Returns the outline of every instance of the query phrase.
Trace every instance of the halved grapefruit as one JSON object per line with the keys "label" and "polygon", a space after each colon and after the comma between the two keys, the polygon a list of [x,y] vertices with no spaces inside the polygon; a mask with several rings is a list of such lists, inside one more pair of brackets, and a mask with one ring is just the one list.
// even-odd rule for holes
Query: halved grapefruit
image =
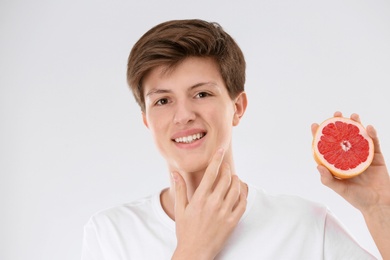
{"label": "halved grapefruit", "polygon": [[373,141],[367,133],[365,128],[359,123],[351,119],[342,117],[332,117],[320,124],[313,138],[312,146],[314,157],[317,163],[325,166],[334,176],[342,179],[349,178],[356,176],[363,172],[372,162],[374,154],[374,148]]}

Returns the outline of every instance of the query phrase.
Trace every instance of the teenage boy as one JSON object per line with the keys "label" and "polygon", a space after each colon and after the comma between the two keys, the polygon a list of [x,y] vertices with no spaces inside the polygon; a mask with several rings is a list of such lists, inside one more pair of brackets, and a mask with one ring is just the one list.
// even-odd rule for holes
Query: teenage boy
{"label": "teenage boy", "polygon": [[[171,186],[149,197],[103,211],[94,215],[86,225],[82,259],[233,259],[375,259],[370,254],[360,247],[343,228],[325,206],[292,196],[274,196],[240,180],[235,169],[232,150],[232,128],[238,125],[247,108],[247,97],[244,91],[245,75],[245,62],[243,54],[234,40],[217,24],[199,20],[179,20],[162,23],[149,30],[134,46],[128,60],[128,82],[141,109],[143,122],[150,131],[159,151],[166,161],[171,182]],[[362,212],[371,233],[384,259],[390,259],[390,180],[373,126],[368,126],[367,131],[374,141],[376,153],[372,165],[361,175],[349,180],[338,181],[322,166],[318,166],[322,182],[334,190]],[[350,117],[359,122],[359,116],[354,114]],[[313,123],[312,132],[319,126]],[[334,116],[342,116],[337,111]]]}

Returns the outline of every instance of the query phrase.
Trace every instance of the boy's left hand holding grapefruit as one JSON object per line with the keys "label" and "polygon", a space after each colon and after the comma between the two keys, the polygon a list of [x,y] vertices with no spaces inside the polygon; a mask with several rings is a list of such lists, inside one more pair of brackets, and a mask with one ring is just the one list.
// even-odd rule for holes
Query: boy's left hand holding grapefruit
{"label": "boy's left hand holding grapefruit", "polygon": [[[390,259],[390,178],[380,146],[376,131],[373,126],[367,126],[366,130],[368,134],[372,139],[374,144],[374,157],[369,167],[362,173],[352,178],[341,180],[333,176],[327,168],[322,165],[318,165],[317,168],[320,173],[322,183],[333,190],[345,199],[352,205],[362,212],[370,232],[379,250],[382,255],[383,259]],[[312,134],[314,136],[319,126],[317,123],[311,125]],[[356,114],[352,114],[351,119],[360,123],[360,117]],[[341,112],[335,112],[334,117],[342,117]]]}

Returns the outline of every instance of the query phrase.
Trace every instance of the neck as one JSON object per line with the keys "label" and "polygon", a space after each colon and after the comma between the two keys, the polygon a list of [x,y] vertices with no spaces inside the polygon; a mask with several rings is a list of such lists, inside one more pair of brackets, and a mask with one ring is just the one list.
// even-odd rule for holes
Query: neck
{"label": "neck", "polygon": [[[201,182],[205,173],[206,169],[195,172],[179,172],[185,181],[187,190],[187,198],[189,202],[193,196]],[[174,220],[174,216],[175,194],[175,189],[173,180],[170,177],[170,187],[162,192],[160,200],[163,208],[169,217]],[[233,161],[232,154],[225,154],[223,161],[228,164],[229,164],[232,174],[236,174]]]}

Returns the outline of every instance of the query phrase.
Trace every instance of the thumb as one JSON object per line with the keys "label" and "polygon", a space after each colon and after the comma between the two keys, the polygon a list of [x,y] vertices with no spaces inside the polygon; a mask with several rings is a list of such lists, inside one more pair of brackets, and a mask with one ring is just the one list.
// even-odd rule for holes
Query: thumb
{"label": "thumb", "polygon": [[180,215],[185,209],[188,203],[187,192],[186,184],[182,176],[177,172],[172,172],[171,175],[174,183],[175,189],[175,208],[174,206],[175,218]]}

